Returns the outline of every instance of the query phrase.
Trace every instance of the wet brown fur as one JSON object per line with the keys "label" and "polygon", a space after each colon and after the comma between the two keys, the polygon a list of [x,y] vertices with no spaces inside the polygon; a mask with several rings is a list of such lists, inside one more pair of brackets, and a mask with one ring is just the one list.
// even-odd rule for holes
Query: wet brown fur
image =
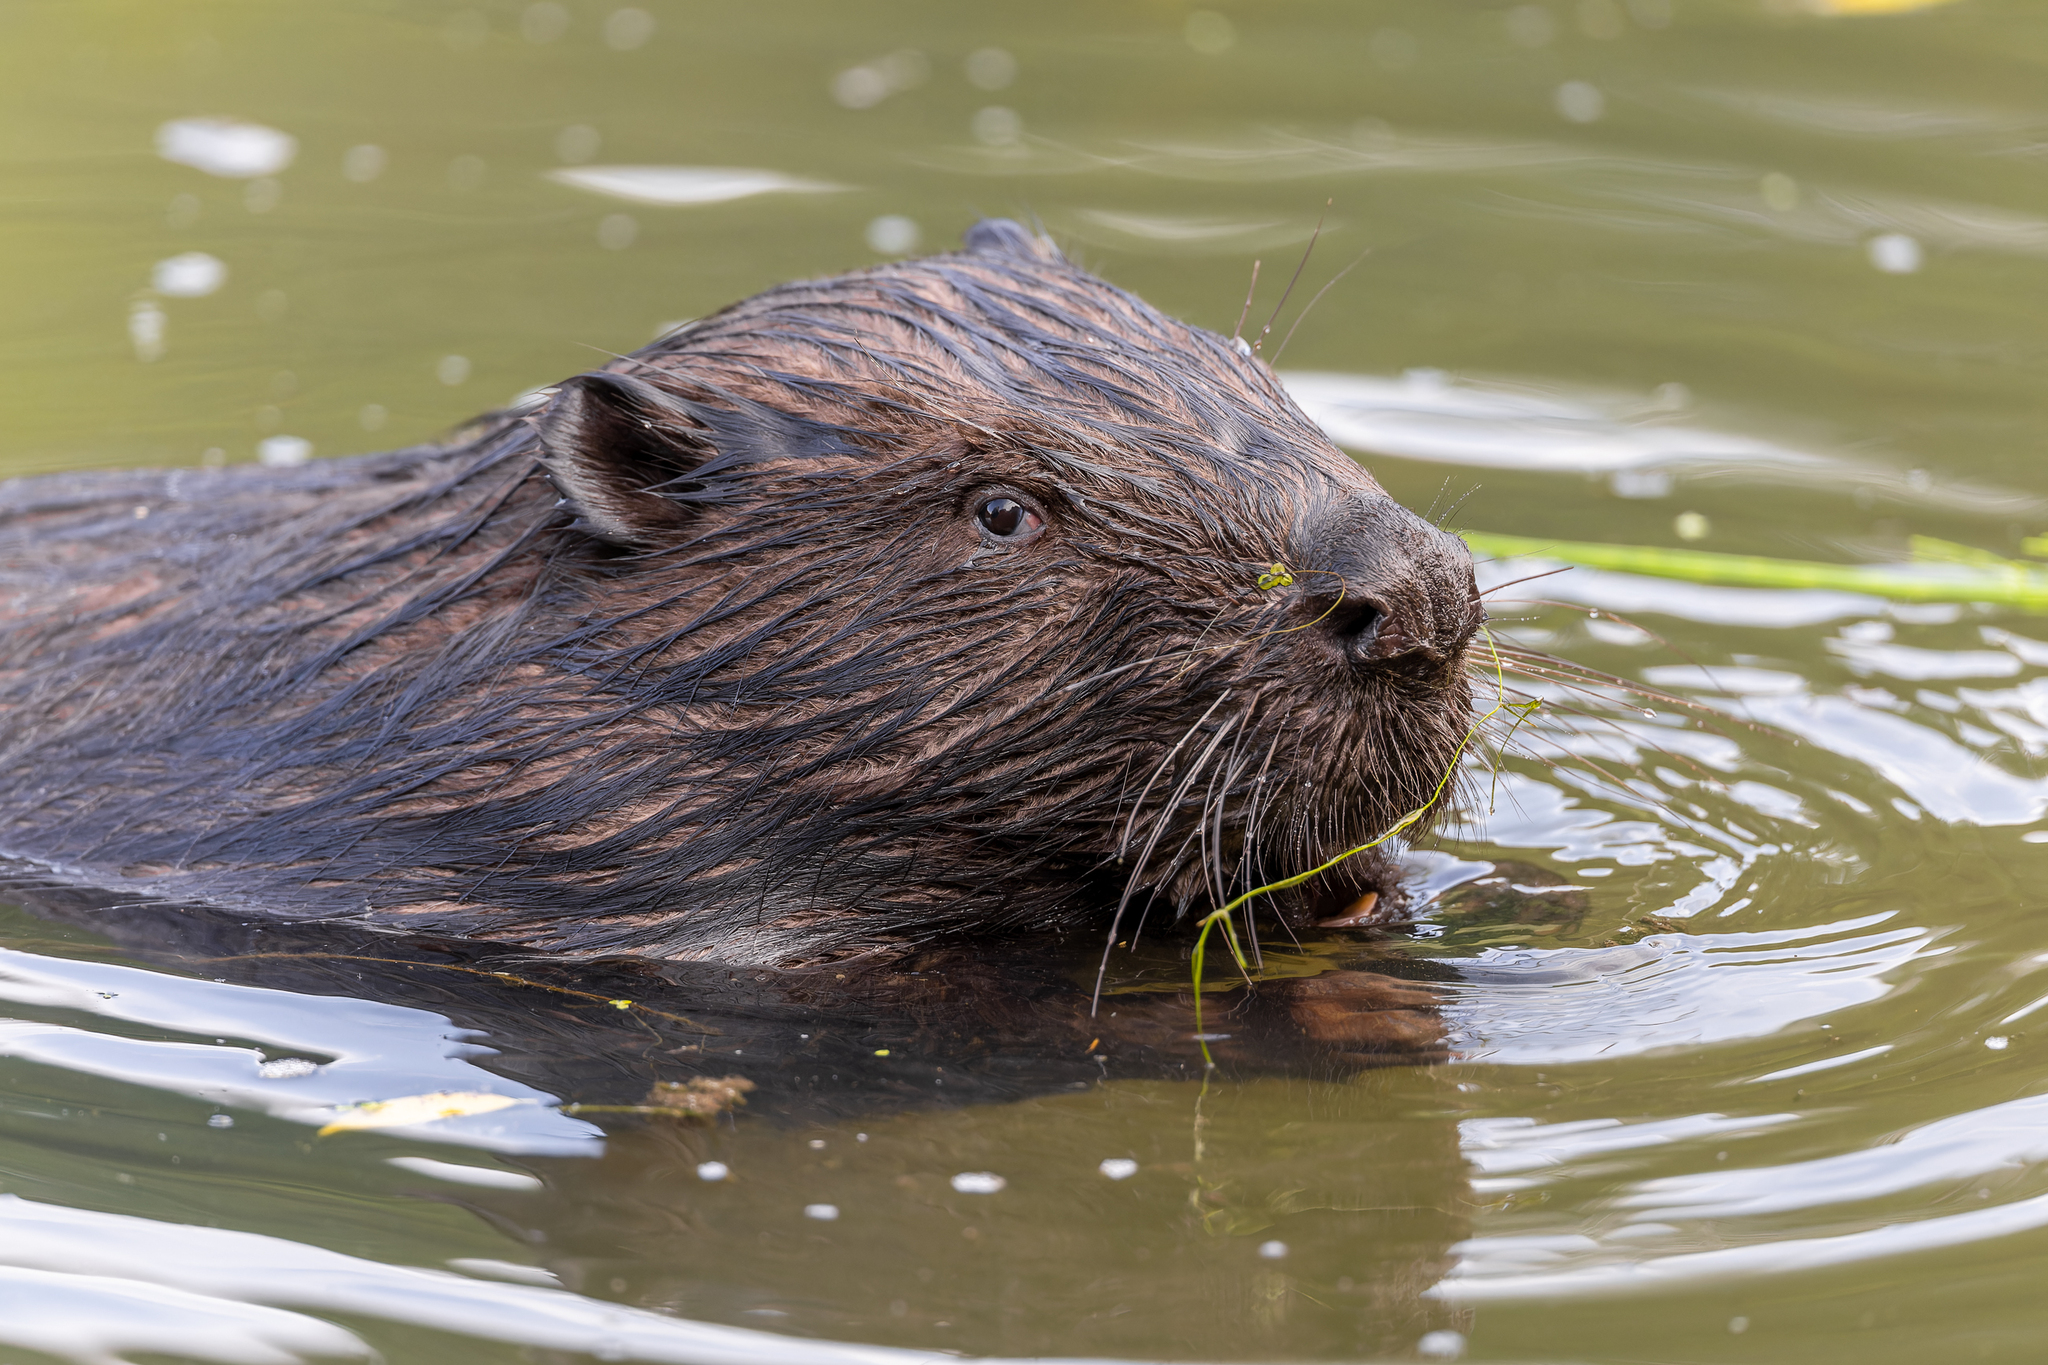
{"label": "wet brown fur", "polygon": [[[1073,267],[1013,223],[973,230],[967,251],[769,291],[559,388],[542,410],[487,420],[470,440],[305,466],[59,476],[0,484],[0,851],[80,883],[289,916],[332,916],[558,949],[766,963],[815,962],[1009,927],[1132,931],[1321,861],[1429,801],[1471,720],[1464,654],[1480,616],[1464,547],[1393,503],[1293,407],[1264,364]],[[1386,863],[1360,859],[1257,911],[1299,923],[1388,884]],[[976,526],[975,509],[993,495],[1025,501],[1046,523],[1029,543],[1002,543]],[[1273,562],[1295,571],[1291,588],[1257,588]]]}

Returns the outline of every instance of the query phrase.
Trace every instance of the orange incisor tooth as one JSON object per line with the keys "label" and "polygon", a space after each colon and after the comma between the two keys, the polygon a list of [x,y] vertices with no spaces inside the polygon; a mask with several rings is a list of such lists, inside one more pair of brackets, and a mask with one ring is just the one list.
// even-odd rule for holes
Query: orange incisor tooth
{"label": "orange incisor tooth", "polygon": [[1317,928],[1342,928],[1359,927],[1373,922],[1379,896],[1378,892],[1368,892],[1345,908],[1338,916],[1318,921]]}

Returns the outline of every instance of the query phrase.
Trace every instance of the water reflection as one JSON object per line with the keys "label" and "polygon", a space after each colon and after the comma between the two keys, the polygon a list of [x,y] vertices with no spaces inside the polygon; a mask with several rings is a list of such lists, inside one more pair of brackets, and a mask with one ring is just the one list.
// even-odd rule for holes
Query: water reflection
{"label": "water reflection", "polygon": [[[922,1359],[703,1325],[740,1322],[811,1335],[1023,1355],[1087,1349],[1128,1356],[1241,1357],[1278,1328],[1336,1351],[1379,1354],[1466,1324],[1461,1312],[1422,1300],[1464,1229],[1464,1169],[1451,1116],[1416,1124],[1405,1111],[1442,1102],[1440,1081],[1410,1069],[1379,1085],[1343,1081],[1356,1037],[1303,1046],[1302,998],[1354,1024],[1356,992],[1289,997],[1284,979],[1255,1002],[1234,991],[1211,1006],[1233,1037],[1212,1044],[1226,1065],[1217,1089],[1128,1078],[1189,1074],[1188,1012],[1176,994],[1116,994],[1099,1020],[1060,1005],[1085,1005],[1084,962],[1062,962],[1041,975],[928,955],[892,984],[648,963],[555,961],[327,926],[253,923],[196,908],[121,906],[73,893],[27,892],[46,924],[105,931],[155,968],[19,949],[0,954],[0,993],[17,1019],[0,1036],[19,1093],[53,1097],[0,1119],[0,1145],[45,1147],[58,1130],[78,1138],[66,1186],[134,1188],[144,1213],[100,1213],[13,1194],[0,1204],[0,1264],[112,1281],[109,1303],[145,1284],[195,1299],[430,1328],[472,1339],[649,1361]],[[414,1209],[466,1209],[474,1231],[438,1242],[456,1278],[255,1232],[247,1185],[209,1188],[210,1173],[256,1163],[293,1188],[305,1178],[406,1220]],[[637,1101],[660,1076],[732,1073],[760,1080],[745,1109],[706,1124],[618,1116],[599,1129],[556,1108],[559,1098]],[[485,1114],[278,1145],[274,1125],[320,1125],[353,1100],[454,1090],[488,1091],[518,1102]],[[1348,1151],[1351,1165],[1304,1188],[1264,1140],[1275,1113],[1297,1113],[1303,1140]],[[1356,975],[1338,955],[1302,984],[1344,983]],[[251,1318],[283,1342],[296,1322]],[[1292,1080],[1242,1083],[1279,1067]],[[97,1279],[71,1280],[91,1303]]]}
{"label": "water reflection", "polygon": [[[17,1007],[15,1017],[0,1023],[0,1056],[184,1095],[221,1109],[234,1109],[316,1126],[332,1121],[344,1106],[370,1099],[441,1092],[491,1091],[519,1103],[483,1116],[420,1124],[414,1136],[493,1150],[576,1154],[594,1146],[599,1130],[554,1111],[552,1095],[495,1077],[472,1061],[491,1052],[442,1015],[374,1000],[180,978],[149,970],[0,950],[0,997]],[[125,1028],[122,1033],[22,1016],[43,1011],[94,1018]],[[170,1037],[134,1037],[135,1029]],[[187,1040],[216,1034],[211,1044]]]}
{"label": "water reflection", "polygon": [[[1963,1187],[1965,1202],[1978,1203],[2035,1182],[2029,1169],[2048,1157],[2048,1105],[2034,1097],[1927,1123],[1873,1147],[1785,1165],[1764,1165],[1645,1180],[1605,1202],[1610,1211],[1598,1235],[1480,1237],[1461,1245],[1459,1267],[1431,1293],[1448,1301],[1473,1302],[1523,1297],[1618,1295],[1766,1274],[1816,1270],[1928,1250],[1984,1242],[2048,1226],[2048,1195],[2035,1195],[1965,1212],[1929,1215],[1917,1208],[1901,1216],[1897,1197],[1916,1191]],[[1467,1135],[1476,1165],[1519,1170],[1518,1149],[1530,1147],[1541,1165],[1557,1164],[1629,1145],[1635,1130],[1617,1125],[1556,1125],[1554,1140],[1540,1127],[1497,1123]],[[1784,1115],[1679,1125],[1679,1137],[1723,1140],[1791,1120]],[[1829,1237],[1784,1236],[1786,1212],[1811,1215],[1793,1227],[1811,1227],[1823,1209],[1826,1223],[1854,1228]],[[1705,1241],[1751,1243],[1702,1251]],[[1861,1061],[1885,1049],[1856,1054]]]}
{"label": "water reflection", "polygon": [[1085,209],[1063,217],[1059,226],[1081,240],[1120,247],[1140,242],[1174,251],[1234,254],[1300,245],[1308,241],[1317,228],[1313,220],[1297,223],[1273,219],[1246,221],[1210,216],[1145,214],[1099,209]]}
{"label": "water reflection", "polygon": [[1337,444],[1360,453],[1440,464],[1546,473],[1604,474],[1614,492],[1623,497],[1665,497],[1682,482],[1737,482],[1750,486],[1786,485],[1839,492],[1845,487],[1863,490],[1864,495],[1982,515],[2009,516],[2048,508],[2035,494],[1931,478],[1925,473],[1787,447],[1775,442],[1697,427],[1687,419],[1693,399],[1683,385],[1667,384],[1648,394],[1605,393],[1526,383],[1484,382],[1421,368],[1395,378],[1315,372],[1288,372],[1283,377],[1290,394]]}
{"label": "water reflection", "polygon": [[1907,101],[1876,94],[1834,95],[1811,91],[1698,87],[1685,93],[1693,97],[1741,114],[1791,128],[1834,136],[1877,139],[1887,143],[1914,138],[1979,140],[1978,151],[1995,149],[1983,140],[2021,135],[2031,144],[2048,124],[2036,111],[1934,104],[1922,99]]}
{"label": "water reflection", "polygon": [[913,154],[916,163],[961,174],[1038,175],[1130,170],[1174,180],[1252,183],[1318,178],[1339,174],[1431,173],[1452,174],[1539,168],[1596,159],[1598,154],[1560,144],[1487,139],[1447,134],[1396,132],[1383,122],[1367,120],[1343,135],[1320,137],[1279,129],[1254,129],[1232,139],[1202,143],[1134,137],[1085,145],[1035,138],[1012,150],[951,148]]}
{"label": "water reflection", "polygon": [[807,180],[770,170],[726,167],[595,165],[560,168],[547,173],[549,180],[627,202],[674,206],[722,203],[770,193],[830,193],[848,188],[821,181]]}
{"label": "water reflection", "polygon": [[[195,906],[120,903],[107,895],[23,886],[11,894],[42,919],[104,935],[158,970],[0,949],[0,998],[13,1002],[18,1017],[0,1026],[0,1054],[318,1127],[352,1104],[447,1092],[497,1094],[508,1106],[403,1131],[495,1151],[567,1155],[595,1149],[598,1130],[557,1110],[561,1102],[638,1105],[658,1080],[740,1075],[757,1086],[744,1103],[749,1118],[815,1123],[901,1110],[993,1103],[1090,1089],[1107,1080],[1202,1076],[1183,943],[1115,955],[1103,1005],[1091,1001],[1097,949],[1024,937],[996,956],[973,944],[937,944],[890,967],[777,971],[630,958],[580,959],[316,923],[253,921]],[[1210,1045],[1222,1077],[1283,1073],[1343,1077],[1372,1066],[1442,1057],[1438,983],[1452,975],[1355,936],[1333,935],[1275,959],[1272,982],[1254,996],[1229,980],[1211,981]]]}
{"label": "water reflection", "polygon": [[1801,930],[1657,935],[1627,946],[1593,950],[1496,949],[1459,964],[1460,983],[1447,1007],[1459,1056],[1466,1061],[1537,1065],[1622,1057],[1781,1034],[1793,1024],[1876,1002],[1891,992],[1914,962],[1944,951],[1925,928],[1882,926],[1888,915]]}
{"label": "water reflection", "polygon": [[62,1359],[119,1360],[139,1351],[199,1360],[297,1362],[314,1357],[325,1359],[374,1359],[374,1351],[350,1330],[302,1315],[128,1278],[0,1267],[0,1294],[9,1306],[5,1322],[0,1322],[0,1343]]}

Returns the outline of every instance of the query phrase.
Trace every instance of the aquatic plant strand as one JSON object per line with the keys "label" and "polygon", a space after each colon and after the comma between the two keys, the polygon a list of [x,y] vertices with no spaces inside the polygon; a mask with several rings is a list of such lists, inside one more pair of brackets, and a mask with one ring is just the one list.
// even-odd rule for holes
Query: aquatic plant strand
{"label": "aquatic plant strand", "polygon": [[1469,531],[1462,536],[1474,551],[1501,557],[1530,557],[1582,566],[1706,584],[1785,589],[1830,589],[1860,593],[1892,600],[1998,604],[2037,614],[2048,614],[2048,565],[2028,563],[1930,537],[1914,536],[1909,540],[1909,563],[1846,565],[1670,548],[1563,541]]}
{"label": "aquatic plant strand", "polygon": [[1206,961],[1206,942],[1211,930],[1221,924],[1225,942],[1248,984],[1253,983],[1251,964],[1239,942],[1233,912],[1256,897],[1295,887],[1359,854],[1374,849],[1417,823],[1439,800],[1453,778],[1466,749],[1482,727],[1505,709],[1519,712],[1517,726],[1541,705],[1540,699],[1511,703],[1506,696],[1504,664],[1489,630],[1486,637],[1496,679],[1496,701],[1488,711],[1473,722],[1459,742],[1429,798],[1419,806],[1403,815],[1381,834],[1306,871],[1248,890],[1202,919],[1191,957],[1195,1034],[1207,1067],[1214,1067],[1203,1022],[1203,979]]}

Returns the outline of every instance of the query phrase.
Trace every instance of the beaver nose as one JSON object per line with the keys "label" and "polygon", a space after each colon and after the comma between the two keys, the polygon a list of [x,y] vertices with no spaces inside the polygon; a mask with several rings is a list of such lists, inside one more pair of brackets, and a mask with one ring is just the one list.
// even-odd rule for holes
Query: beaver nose
{"label": "beaver nose", "polygon": [[1354,667],[1368,667],[1411,659],[1439,662],[1457,655],[1483,620],[1468,549],[1461,540],[1442,531],[1382,494],[1360,494],[1343,498],[1306,529],[1302,562],[1327,571],[1304,576],[1305,606],[1320,617],[1316,631]]}

